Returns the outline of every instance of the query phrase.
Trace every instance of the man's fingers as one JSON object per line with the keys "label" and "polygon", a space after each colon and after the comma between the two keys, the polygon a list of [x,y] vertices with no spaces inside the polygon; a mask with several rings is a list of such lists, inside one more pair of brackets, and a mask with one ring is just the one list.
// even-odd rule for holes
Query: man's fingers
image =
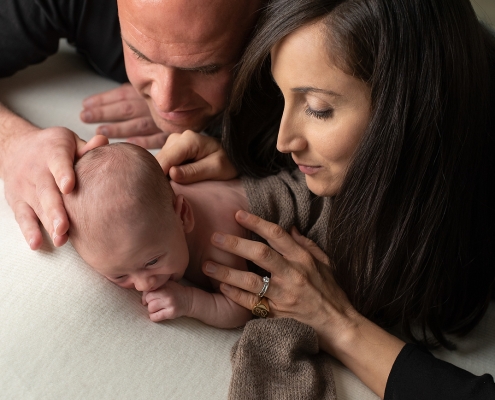
{"label": "man's fingers", "polygon": [[88,123],[125,121],[134,118],[140,117],[144,115],[149,115],[149,111],[145,102],[141,99],[125,100],[117,102],[84,109],[80,114],[80,119],[84,122]]}
{"label": "man's fingers", "polygon": [[[63,193],[68,193],[72,191],[75,183],[75,177],[73,167],[74,159],[77,147],[85,143],[85,142],[72,132],[69,135],[59,136],[57,138],[57,145],[52,148],[52,154],[48,159],[47,166],[55,181],[59,189]],[[53,128],[55,131],[61,128]],[[35,182],[36,186],[39,182]]]}
{"label": "man's fingers", "polygon": [[174,133],[170,134],[165,144],[156,157],[162,168],[165,173],[168,174],[171,167],[180,165],[187,160],[193,159],[198,152],[198,146],[196,141],[191,139],[185,135],[187,131],[181,134],[179,133]]}
{"label": "man's fingers", "polygon": [[[39,209],[35,209],[36,213],[49,233],[56,246],[57,237],[65,235],[69,227],[68,219],[60,193],[55,185],[48,181],[39,184],[36,189],[39,202]],[[58,243],[60,243],[60,239],[58,239]]]}
{"label": "man's fingers", "polygon": [[161,132],[154,122],[151,116],[143,116],[129,119],[121,122],[99,126],[96,130],[96,134],[100,134],[110,138],[130,138],[134,136],[143,136],[152,135]]}
{"label": "man's fingers", "polygon": [[140,146],[147,149],[160,149],[166,142],[170,134],[161,132],[155,134],[147,136],[140,136],[130,137],[127,142]]}
{"label": "man's fingers", "polygon": [[108,138],[102,135],[96,135],[90,139],[87,143],[83,141],[78,142],[77,145],[76,157],[78,158],[82,157],[85,153],[97,147],[104,146],[102,145],[106,145],[109,143]]}
{"label": "man's fingers", "polygon": [[15,215],[16,220],[26,241],[32,250],[36,250],[40,248],[42,244],[42,236],[41,231],[39,225],[38,218],[32,208],[25,202],[20,201],[12,207]]}
{"label": "man's fingers", "polygon": [[90,96],[83,100],[83,107],[88,108],[116,102],[139,96],[130,83],[125,83],[118,87],[117,88]]}

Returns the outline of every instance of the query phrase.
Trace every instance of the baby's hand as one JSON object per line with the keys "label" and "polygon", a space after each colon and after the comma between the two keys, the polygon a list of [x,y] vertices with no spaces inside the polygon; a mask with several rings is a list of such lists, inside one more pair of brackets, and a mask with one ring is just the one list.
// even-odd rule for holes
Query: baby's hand
{"label": "baby's hand", "polygon": [[150,319],[155,322],[164,320],[173,319],[189,314],[191,306],[191,297],[188,288],[181,285],[173,281],[169,280],[166,284],[159,289],[151,292],[143,292],[142,301],[143,305],[147,305]]}

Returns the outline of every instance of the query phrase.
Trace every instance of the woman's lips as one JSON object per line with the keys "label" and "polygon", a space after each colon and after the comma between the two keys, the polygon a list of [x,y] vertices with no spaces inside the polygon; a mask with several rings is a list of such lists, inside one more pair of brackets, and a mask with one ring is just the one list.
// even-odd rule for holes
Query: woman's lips
{"label": "woman's lips", "polygon": [[298,164],[299,170],[303,173],[307,175],[312,175],[318,172],[321,168],[320,166],[310,166],[306,165]]}

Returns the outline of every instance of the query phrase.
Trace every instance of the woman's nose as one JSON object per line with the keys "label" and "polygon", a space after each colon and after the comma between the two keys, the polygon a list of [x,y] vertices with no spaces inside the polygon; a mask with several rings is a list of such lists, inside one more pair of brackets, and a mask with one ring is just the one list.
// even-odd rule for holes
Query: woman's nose
{"label": "woman's nose", "polygon": [[301,127],[298,127],[294,120],[287,111],[285,108],[284,111],[281,122],[277,139],[277,150],[283,153],[290,153],[303,150],[306,146],[307,142],[303,134],[299,132]]}

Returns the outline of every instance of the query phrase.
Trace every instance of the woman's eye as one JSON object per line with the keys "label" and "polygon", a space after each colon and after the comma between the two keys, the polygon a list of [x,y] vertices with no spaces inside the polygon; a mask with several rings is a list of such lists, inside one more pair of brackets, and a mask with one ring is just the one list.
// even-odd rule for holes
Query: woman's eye
{"label": "woman's eye", "polygon": [[327,119],[332,116],[333,112],[333,109],[319,110],[314,110],[308,107],[305,110],[305,114],[311,117],[312,117],[323,120]]}
{"label": "woman's eye", "polygon": [[146,265],[149,266],[156,264],[158,260],[158,259],[159,258],[155,259],[147,263]]}

